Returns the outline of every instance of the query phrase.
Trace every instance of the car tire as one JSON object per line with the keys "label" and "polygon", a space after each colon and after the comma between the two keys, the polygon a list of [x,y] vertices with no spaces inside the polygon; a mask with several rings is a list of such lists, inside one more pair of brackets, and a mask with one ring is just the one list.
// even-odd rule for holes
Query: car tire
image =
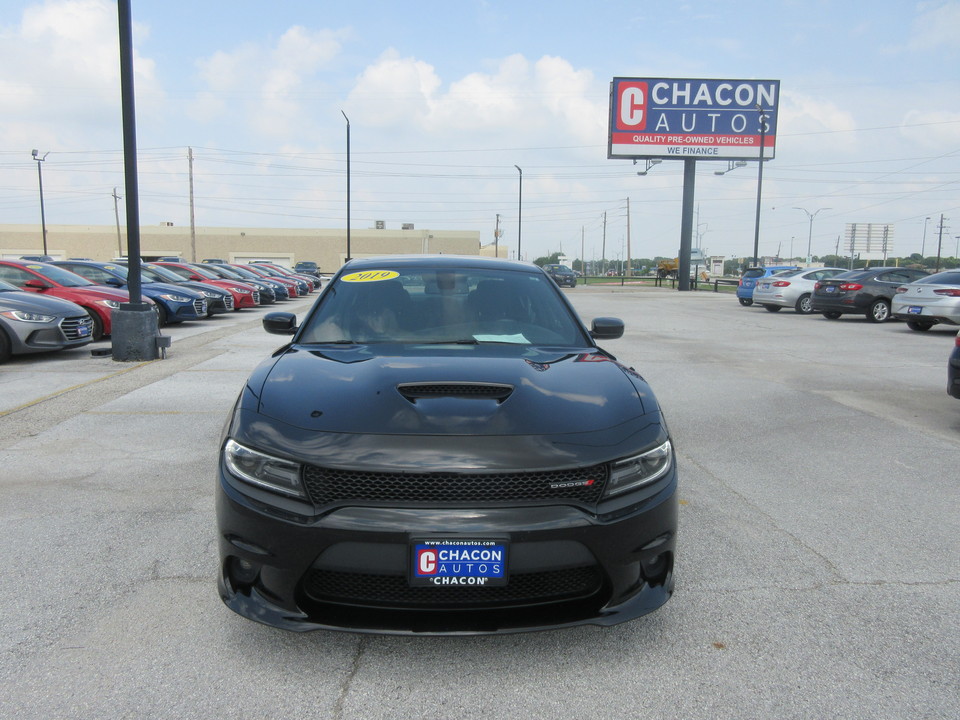
{"label": "car tire", "polygon": [[797,301],[795,305],[795,311],[800,314],[810,314],[813,312],[811,294],[803,294]]}
{"label": "car tire", "polygon": [[154,307],[157,317],[157,322],[158,328],[165,327],[168,323],[168,314],[165,308],[159,303],[155,303]]}
{"label": "car tire", "polygon": [[874,323],[883,323],[890,319],[890,305],[887,300],[882,298],[873,302],[869,307],[867,315],[868,320]]}
{"label": "car tire", "polygon": [[911,320],[906,323],[911,330],[923,332],[930,330],[934,323],[914,321]]}
{"label": "car tire", "polygon": [[771,313],[778,312],[782,309],[781,306],[774,305],[770,304],[763,304],[764,309]]}
{"label": "car tire", "polygon": [[12,356],[12,345],[4,330],[0,328],[0,363],[8,361]]}
{"label": "car tire", "polygon": [[747,307],[752,305],[754,301],[750,298],[738,298],[739,301],[741,305]]}
{"label": "car tire", "polygon": [[837,319],[841,317],[842,313],[834,311],[827,311],[822,313],[823,317],[827,319],[833,320]]}
{"label": "car tire", "polygon": [[93,324],[91,334],[94,341],[98,341],[104,338],[104,329],[102,320],[96,312],[88,309],[87,312],[88,316],[92,319]]}

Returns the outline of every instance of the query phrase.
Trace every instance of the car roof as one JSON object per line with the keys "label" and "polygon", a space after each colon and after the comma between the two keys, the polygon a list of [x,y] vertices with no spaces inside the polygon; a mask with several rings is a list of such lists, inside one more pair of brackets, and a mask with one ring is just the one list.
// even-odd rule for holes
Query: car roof
{"label": "car roof", "polygon": [[436,255],[408,255],[386,256],[350,260],[343,268],[344,272],[354,272],[366,270],[389,268],[393,269],[404,268],[417,268],[484,269],[520,271],[530,273],[542,272],[540,268],[531,263],[486,257],[438,254]]}

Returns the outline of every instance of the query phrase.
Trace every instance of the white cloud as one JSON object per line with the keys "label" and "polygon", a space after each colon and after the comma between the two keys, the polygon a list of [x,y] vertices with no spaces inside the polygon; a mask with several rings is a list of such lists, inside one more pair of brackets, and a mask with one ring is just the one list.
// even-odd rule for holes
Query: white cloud
{"label": "white cloud", "polygon": [[191,117],[199,121],[212,122],[227,119],[233,124],[246,117],[252,130],[269,137],[284,137],[310,123],[309,107],[311,100],[323,86],[318,74],[339,53],[341,45],[337,33],[325,30],[313,31],[295,25],[287,30],[273,46],[246,42],[232,51],[219,51],[197,62],[200,80],[206,87],[196,95],[189,111]]}
{"label": "white cloud", "polygon": [[914,22],[908,48],[914,51],[941,51],[945,49],[955,50],[958,36],[960,32],[960,3],[952,1],[948,2],[926,2],[919,5],[920,13]]}

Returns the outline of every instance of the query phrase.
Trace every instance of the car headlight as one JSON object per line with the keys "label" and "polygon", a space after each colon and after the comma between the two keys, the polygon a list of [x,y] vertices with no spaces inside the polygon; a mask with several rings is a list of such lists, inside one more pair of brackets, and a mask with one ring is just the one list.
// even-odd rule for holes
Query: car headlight
{"label": "car headlight", "polygon": [[208,298],[213,299],[221,298],[222,294],[210,291],[203,290],[201,291],[204,296]]}
{"label": "car headlight", "polygon": [[45,315],[36,313],[21,311],[3,311],[0,315],[12,320],[18,321],[40,323],[49,323],[55,320],[57,316]]}
{"label": "car headlight", "polygon": [[230,289],[238,294],[250,294],[251,292],[250,290],[243,288],[235,287],[231,287]]}
{"label": "car headlight", "polygon": [[113,300],[102,300],[98,303],[112,309],[120,308],[121,304],[120,302]]}
{"label": "car headlight", "polygon": [[165,300],[171,302],[186,303],[191,302],[191,298],[172,294],[165,294],[158,297]]}
{"label": "car headlight", "polygon": [[231,474],[240,480],[265,489],[303,499],[307,497],[300,480],[300,464],[253,450],[229,439],[224,448],[224,460]]}
{"label": "car headlight", "polygon": [[616,461],[611,464],[611,471],[605,494],[607,496],[619,494],[651,483],[665,475],[671,467],[673,454],[671,441],[667,440],[659,446],[651,450],[631,457]]}

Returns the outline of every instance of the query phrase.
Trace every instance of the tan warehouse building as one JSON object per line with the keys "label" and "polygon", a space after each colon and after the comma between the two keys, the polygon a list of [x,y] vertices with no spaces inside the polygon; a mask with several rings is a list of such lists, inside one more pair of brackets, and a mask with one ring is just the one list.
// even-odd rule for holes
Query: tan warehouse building
{"label": "tan warehouse building", "polygon": [[[173,255],[196,263],[211,257],[243,263],[253,260],[270,260],[289,267],[300,261],[314,261],[327,273],[335,272],[347,259],[347,234],[345,229],[293,229],[198,227],[192,233],[190,228],[164,223],[158,226],[145,226],[140,229],[141,256],[145,261]],[[434,253],[507,257],[507,247],[481,246],[479,231],[433,230],[418,230],[406,225],[400,229],[387,229],[385,223],[377,222],[374,228],[350,229],[350,255],[357,258],[381,255]],[[125,230],[110,226],[47,225],[46,254],[56,259],[79,258],[106,261],[127,254]],[[35,225],[0,225],[0,259],[15,259],[25,255],[44,255],[41,228]]]}

